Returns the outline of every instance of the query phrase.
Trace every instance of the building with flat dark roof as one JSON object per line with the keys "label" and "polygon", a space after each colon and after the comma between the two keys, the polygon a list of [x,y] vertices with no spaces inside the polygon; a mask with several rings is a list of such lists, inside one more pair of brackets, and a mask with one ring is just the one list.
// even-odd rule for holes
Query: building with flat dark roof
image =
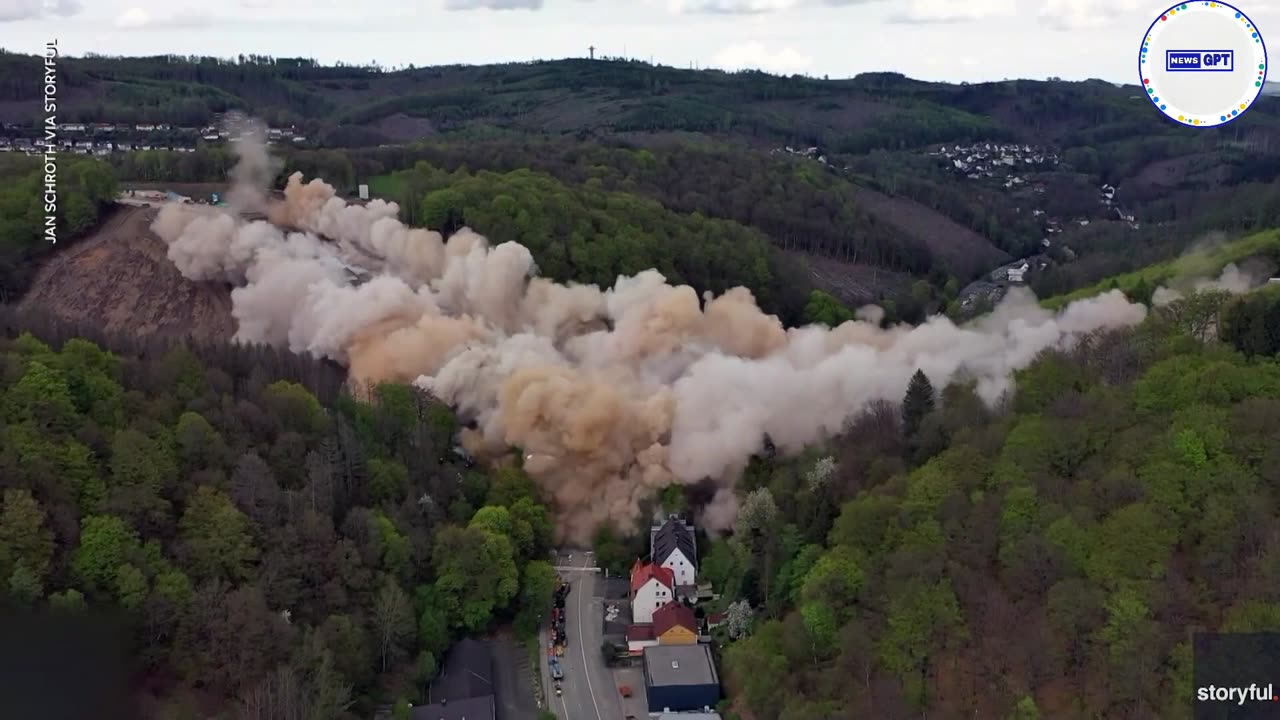
{"label": "building with flat dark roof", "polygon": [[708,645],[704,644],[688,645],[659,645],[645,648],[643,665],[648,705],[651,713],[695,711],[716,707],[721,697],[719,678]]}
{"label": "building with flat dark roof", "polygon": [[496,714],[493,680],[493,661],[488,647],[479,641],[469,638],[464,638],[454,645],[448,653],[441,674],[430,684],[427,694],[428,705],[413,708],[409,716],[414,720],[495,720]]}

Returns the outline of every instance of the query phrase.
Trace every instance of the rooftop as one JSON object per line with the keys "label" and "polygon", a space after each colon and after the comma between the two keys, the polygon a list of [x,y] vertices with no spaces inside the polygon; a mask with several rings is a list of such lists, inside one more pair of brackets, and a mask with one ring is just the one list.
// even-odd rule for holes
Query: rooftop
{"label": "rooftop", "polygon": [[463,638],[447,654],[441,675],[432,682],[429,689],[428,699],[435,703],[446,700],[450,708],[458,702],[469,699],[490,696],[494,693],[492,678],[492,661],[488,647],[476,640],[469,638]]}
{"label": "rooftop", "polygon": [[679,517],[671,516],[662,526],[651,533],[652,558],[654,562],[661,564],[678,548],[689,562],[697,567],[696,548],[692,529]]}
{"label": "rooftop", "polygon": [[692,645],[660,645],[646,648],[644,652],[644,671],[648,684],[658,686],[699,685],[718,684],[719,679],[711,657],[709,646],[704,644]]}
{"label": "rooftop", "polygon": [[652,563],[643,563],[637,560],[632,569],[631,576],[631,592],[634,593],[644,586],[651,579],[656,579],[670,590],[674,584],[674,574],[671,570]]}
{"label": "rooftop", "polygon": [[696,634],[698,626],[695,615],[693,610],[682,603],[672,601],[653,612],[653,626],[655,635],[661,636],[672,628],[678,626],[682,626]]}
{"label": "rooftop", "polygon": [[650,641],[655,639],[654,625],[645,623],[647,624],[634,624],[627,627],[626,634],[626,638],[629,642]]}

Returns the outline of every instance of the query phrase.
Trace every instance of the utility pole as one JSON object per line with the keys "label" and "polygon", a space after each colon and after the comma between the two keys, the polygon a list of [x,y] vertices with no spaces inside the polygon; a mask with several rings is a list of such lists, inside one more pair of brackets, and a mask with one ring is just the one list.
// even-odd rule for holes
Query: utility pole
{"label": "utility pole", "polygon": [[589,47],[590,55],[590,59],[594,61],[594,52],[595,48],[594,45],[593,45]]}

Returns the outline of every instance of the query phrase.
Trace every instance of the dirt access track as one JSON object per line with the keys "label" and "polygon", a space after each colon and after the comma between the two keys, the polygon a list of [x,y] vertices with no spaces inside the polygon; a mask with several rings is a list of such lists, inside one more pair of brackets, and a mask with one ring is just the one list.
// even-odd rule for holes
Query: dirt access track
{"label": "dirt access track", "polygon": [[227,340],[235,334],[236,324],[231,312],[230,286],[219,283],[185,280],[166,256],[167,247],[149,228],[159,209],[117,205],[93,233],[56,251],[38,271],[32,285],[18,306],[24,309],[39,309],[72,322],[92,323],[106,332],[151,337],[192,337],[204,340]]}

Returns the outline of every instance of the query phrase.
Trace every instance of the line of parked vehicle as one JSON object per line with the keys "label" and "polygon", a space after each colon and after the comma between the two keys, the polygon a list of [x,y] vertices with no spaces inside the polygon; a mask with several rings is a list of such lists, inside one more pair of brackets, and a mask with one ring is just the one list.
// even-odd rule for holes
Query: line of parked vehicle
{"label": "line of parked vehicle", "polygon": [[556,696],[562,696],[563,692],[562,684],[564,673],[559,660],[564,655],[567,644],[567,635],[565,629],[566,616],[565,609],[566,600],[572,586],[559,577],[554,597],[554,605],[551,612],[550,623],[551,640],[549,650],[549,666],[555,689]]}

